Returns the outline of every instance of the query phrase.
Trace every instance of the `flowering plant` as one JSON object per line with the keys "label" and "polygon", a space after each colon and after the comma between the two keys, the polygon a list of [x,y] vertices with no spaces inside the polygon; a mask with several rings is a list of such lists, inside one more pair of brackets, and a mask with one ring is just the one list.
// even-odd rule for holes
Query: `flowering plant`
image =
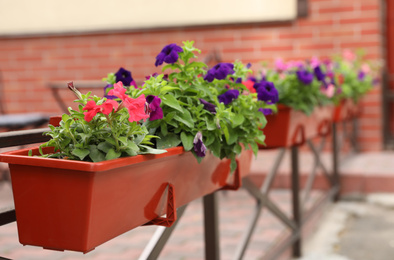
{"label": "flowering plant", "polygon": [[[252,93],[241,83],[249,71],[249,66],[244,66],[241,62],[229,63],[220,63],[209,69],[205,63],[196,61],[196,54],[201,52],[193,46],[193,42],[186,41],[182,47],[175,44],[170,44],[164,47],[161,52],[157,55],[155,65],[159,66],[168,63],[163,68],[168,74],[154,74],[148,77],[142,87],[126,87],[128,94],[132,97],[147,96],[149,117],[145,125],[151,134],[157,135],[160,139],[155,139],[156,148],[162,149],[182,145],[186,151],[191,151],[200,162],[209,149],[216,157],[231,159],[231,168],[233,171],[236,167],[235,157],[242,152],[242,145],[248,150],[250,146],[257,155],[258,147],[256,142],[263,144],[265,136],[261,130],[267,123],[263,112],[271,109],[275,106],[267,104],[265,96],[258,97],[256,93]],[[106,89],[104,94],[108,96],[112,93],[125,90],[125,84],[116,83],[112,72],[105,79],[110,87]]]}
{"label": "flowering plant", "polygon": [[[145,112],[145,96],[141,95],[134,99],[121,92],[112,91],[114,96],[120,97],[120,103],[114,100],[95,96],[91,97],[90,92],[85,95],[80,93],[74,86],[72,82],[67,85],[76,95],[79,98],[75,101],[79,103],[79,110],[69,109],[69,114],[63,114],[59,127],[49,125],[50,129],[46,134],[53,138],[40,146],[40,152],[42,156],[54,158],[65,158],[73,160],[81,160],[97,162],[105,160],[115,159],[124,156],[133,156],[139,154],[159,154],[167,151],[153,148],[150,139],[156,137],[149,134],[146,125],[139,123],[150,117]],[[44,154],[41,147],[55,147],[55,153],[51,154]]]}
{"label": "flowering plant", "polygon": [[375,64],[374,66],[363,58],[364,54],[362,50],[355,53],[350,50],[344,50],[341,56],[335,57],[334,62],[331,66],[335,76],[335,82],[337,87],[336,94],[334,98],[335,103],[338,103],[341,99],[350,98],[356,103],[358,102],[360,98],[373,88],[373,86],[379,82],[378,77],[373,73],[378,71],[378,66]]}
{"label": "flowering plant", "polygon": [[278,103],[291,107],[297,110],[300,110],[307,114],[310,114],[316,106],[323,105],[330,103],[330,85],[326,80],[325,76],[320,68],[320,64],[312,62],[291,61],[286,63],[279,59],[275,63],[275,68],[266,69],[259,78],[251,78],[255,85],[258,84],[263,84],[267,81],[273,82],[276,87],[279,94]]}

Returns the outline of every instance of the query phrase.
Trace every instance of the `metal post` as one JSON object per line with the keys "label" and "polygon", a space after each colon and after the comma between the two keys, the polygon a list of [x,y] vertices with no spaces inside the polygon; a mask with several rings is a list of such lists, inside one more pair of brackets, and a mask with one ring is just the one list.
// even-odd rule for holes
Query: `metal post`
{"label": "metal post", "polygon": [[302,224],[301,217],[301,212],[299,194],[300,189],[299,176],[298,153],[298,146],[291,146],[291,170],[292,192],[292,199],[293,213],[293,217],[294,221],[297,226],[297,229],[293,230],[293,234],[298,233],[298,238],[294,241],[293,248],[293,257],[301,257],[302,253],[301,234],[301,228]]}
{"label": "metal post", "polygon": [[204,218],[205,252],[205,260],[219,260],[220,258],[219,230],[218,217],[217,197],[216,192],[208,195],[204,196],[203,200],[204,206]]}
{"label": "metal post", "polygon": [[336,203],[339,199],[340,195],[340,185],[339,166],[339,154],[340,152],[338,148],[337,131],[337,125],[334,121],[332,127],[332,146],[333,166],[333,185],[338,187],[338,192],[334,195],[333,199]]}

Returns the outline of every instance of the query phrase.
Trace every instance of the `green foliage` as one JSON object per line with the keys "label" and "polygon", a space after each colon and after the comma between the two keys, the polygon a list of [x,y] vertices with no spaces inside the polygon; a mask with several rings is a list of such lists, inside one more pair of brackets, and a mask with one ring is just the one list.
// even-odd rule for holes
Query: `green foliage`
{"label": "green foliage", "polygon": [[[377,74],[380,69],[378,65],[364,59],[364,51],[360,50],[353,54],[350,50],[347,50],[348,55],[353,56],[353,60],[345,55],[341,56],[334,57],[335,65],[333,70],[335,75],[335,80],[337,83],[337,91],[334,97],[334,101],[337,105],[340,100],[350,98],[356,103],[358,102],[360,98],[373,88],[373,81],[378,78]],[[360,72],[364,74],[364,77],[359,77]]]}
{"label": "green foliage", "polygon": [[[313,80],[309,85],[305,84],[298,79],[296,72],[298,68],[293,68],[281,73],[279,73],[273,70],[268,70],[266,76],[266,80],[274,83],[278,91],[279,95],[279,103],[294,108],[292,109],[300,110],[308,115],[312,113],[315,107],[331,103],[331,100],[321,91],[322,83],[315,78]],[[306,67],[305,68],[308,72],[313,73],[313,69]]]}
{"label": "green foliage", "polygon": [[107,115],[98,112],[89,123],[84,118],[84,107],[89,100],[93,100],[99,105],[103,103],[106,99],[95,96],[91,97],[89,92],[87,95],[81,95],[82,99],[76,101],[80,103],[78,110],[73,110],[69,107],[69,114],[63,114],[60,126],[56,127],[49,124],[50,130],[44,134],[51,136],[51,140],[41,145],[40,148],[50,146],[55,148],[55,154],[43,154],[41,151],[41,155],[45,157],[97,162],[127,156],[132,156],[149,153],[156,154],[165,152],[167,151],[152,148],[150,139],[156,136],[150,135],[145,125],[138,122],[128,122],[129,115],[127,108],[121,108],[116,111],[114,110]]}
{"label": "green foliage", "polygon": [[[130,88],[127,93],[133,96],[137,96],[141,94],[158,96],[162,101],[161,106],[164,115],[163,119],[152,121],[147,121],[146,125],[147,129],[154,129],[154,134],[161,137],[156,143],[158,148],[166,148],[182,144],[186,151],[192,151],[196,158],[201,161],[193,149],[193,140],[197,133],[201,132],[205,146],[216,156],[220,158],[228,158],[233,160],[232,167],[234,171],[236,155],[240,153],[242,149],[241,144],[248,150],[250,146],[257,155],[258,148],[256,142],[263,144],[265,136],[261,130],[266,124],[265,116],[257,109],[269,106],[261,101],[257,101],[257,95],[249,93],[243,84],[235,83],[234,79],[241,78],[245,79],[246,75],[250,71],[240,62],[235,62],[234,67],[235,73],[222,80],[215,79],[211,82],[204,81],[207,65],[201,62],[194,61],[199,50],[194,47],[193,42],[185,41],[182,52],[180,52],[178,61],[173,64],[169,64],[163,67],[163,71],[170,72],[166,81],[163,74],[153,77],[146,81],[141,89]],[[218,95],[225,93],[229,89],[238,89],[240,93],[239,97],[227,105],[218,102]],[[216,113],[212,113],[205,109],[200,98],[216,106]]]}

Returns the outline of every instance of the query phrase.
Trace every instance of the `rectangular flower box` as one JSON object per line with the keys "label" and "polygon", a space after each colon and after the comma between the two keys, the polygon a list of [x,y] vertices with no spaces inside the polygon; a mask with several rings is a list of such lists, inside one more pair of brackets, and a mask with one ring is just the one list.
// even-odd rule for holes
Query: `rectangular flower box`
{"label": "rectangular flower box", "polygon": [[[20,244],[39,246],[47,249],[80,251],[86,253],[103,243],[127,231],[153,220],[153,224],[171,225],[176,215],[176,208],[215,191],[225,186],[229,178],[230,160],[221,160],[209,153],[199,164],[190,151],[185,153],[182,147],[169,148],[167,153],[156,155],[140,155],[95,163],[27,156],[29,149],[24,149],[0,154],[0,161],[9,163],[15,206],[19,238]],[[238,159],[239,176],[244,176],[249,172],[252,155],[250,151],[245,151]],[[166,213],[169,219],[159,218]],[[38,149],[34,148],[32,154],[38,154]],[[49,147],[44,152],[51,152]]]}
{"label": "rectangular flower box", "polygon": [[266,126],[263,130],[266,137],[266,141],[265,139],[266,146],[261,145],[260,148],[268,148],[289,147],[295,145],[301,145],[308,139],[313,138],[319,135],[326,135],[330,130],[330,126],[332,118],[332,114],[333,106],[328,106],[316,107],[311,115],[307,115],[301,111],[295,110],[287,106],[282,105],[278,105],[278,113],[266,116],[268,122]]}

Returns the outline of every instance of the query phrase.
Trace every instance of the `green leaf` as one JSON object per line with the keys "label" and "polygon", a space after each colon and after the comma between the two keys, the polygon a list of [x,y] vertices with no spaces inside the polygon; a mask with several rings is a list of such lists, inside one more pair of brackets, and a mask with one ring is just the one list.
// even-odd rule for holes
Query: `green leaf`
{"label": "green leaf", "polygon": [[194,122],[192,117],[189,111],[185,109],[183,109],[183,114],[182,112],[181,116],[177,115],[174,116],[174,119],[184,124],[188,127],[192,129],[194,128]]}
{"label": "green leaf", "polygon": [[109,138],[105,138],[105,142],[106,141],[114,146],[116,146],[116,142],[115,141],[112,137],[107,137]]}
{"label": "green leaf", "polygon": [[90,152],[89,149],[74,149],[71,153],[76,156],[82,161],[87,155],[89,155]]}
{"label": "green leaf", "polygon": [[159,138],[156,143],[158,149],[164,149],[178,146],[181,142],[181,141],[178,135],[171,133],[170,133],[166,136],[160,136],[160,140]]}
{"label": "green leaf", "polygon": [[106,141],[102,142],[97,145],[97,148],[105,153],[108,153],[109,150],[114,148],[114,145],[113,145]]}
{"label": "green leaf", "polygon": [[138,152],[140,150],[137,144],[136,145],[133,141],[129,140],[128,141],[127,145],[128,149],[135,151],[136,152]]}
{"label": "green leaf", "polygon": [[190,151],[193,147],[193,142],[194,138],[193,135],[187,133],[183,131],[184,132],[181,132],[180,136],[183,146],[185,150],[186,151]]}
{"label": "green leaf", "polygon": [[121,152],[117,152],[113,149],[110,149],[106,155],[105,158],[107,160],[115,159],[120,157],[121,156]]}
{"label": "green leaf", "polygon": [[231,159],[230,167],[230,171],[233,172],[237,169],[237,166],[236,159],[232,158],[234,159]]}
{"label": "green leaf", "polygon": [[166,94],[168,95],[165,95],[161,98],[163,103],[166,105],[171,107],[179,111],[179,112],[183,112],[182,108],[179,104],[177,99],[172,95],[170,94]]}
{"label": "green leaf", "polygon": [[160,90],[160,94],[165,94],[170,91],[175,90],[179,90],[179,89],[178,87],[168,86],[164,86],[166,87],[162,87]]}
{"label": "green leaf", "polygon": [[128,138],[126,136],[122,136],[117,139],[123,144],[121,145],[127,146],[128,144]]}
{"label": "green leaf", "polygon": [[102,152],[98,150],[96,145],[90,145],[89,148],[90,152],[89,156],[93,162],[98,162],[103,161],[105,160],[105,156]]}
{"label": "green leaf", "polygon": [[161,125],[160,124],[161,133],[164,137],[165,136],[168,134],[168,131],[166,122],[163,121]]}
{"label": "green leaf", "polygon": [[160,154],[165,153],[168,151],[161,149],[156,149],[148,146],[142,145],[139,146],[144,149],[141,152],[141,154]]}
{"label": "green leaf", "polygon": [[233,127],[239,126],[240,125],[244,122],[245,118],[243,115],[239,114],[235,114],[232,118]]}
{"label": "green leaf", "polygon": [[210,148],[211,152],[212,150],[213,155],[220,158],[220,150],[221,146],[220,141],[216,139],[211,145]]}

